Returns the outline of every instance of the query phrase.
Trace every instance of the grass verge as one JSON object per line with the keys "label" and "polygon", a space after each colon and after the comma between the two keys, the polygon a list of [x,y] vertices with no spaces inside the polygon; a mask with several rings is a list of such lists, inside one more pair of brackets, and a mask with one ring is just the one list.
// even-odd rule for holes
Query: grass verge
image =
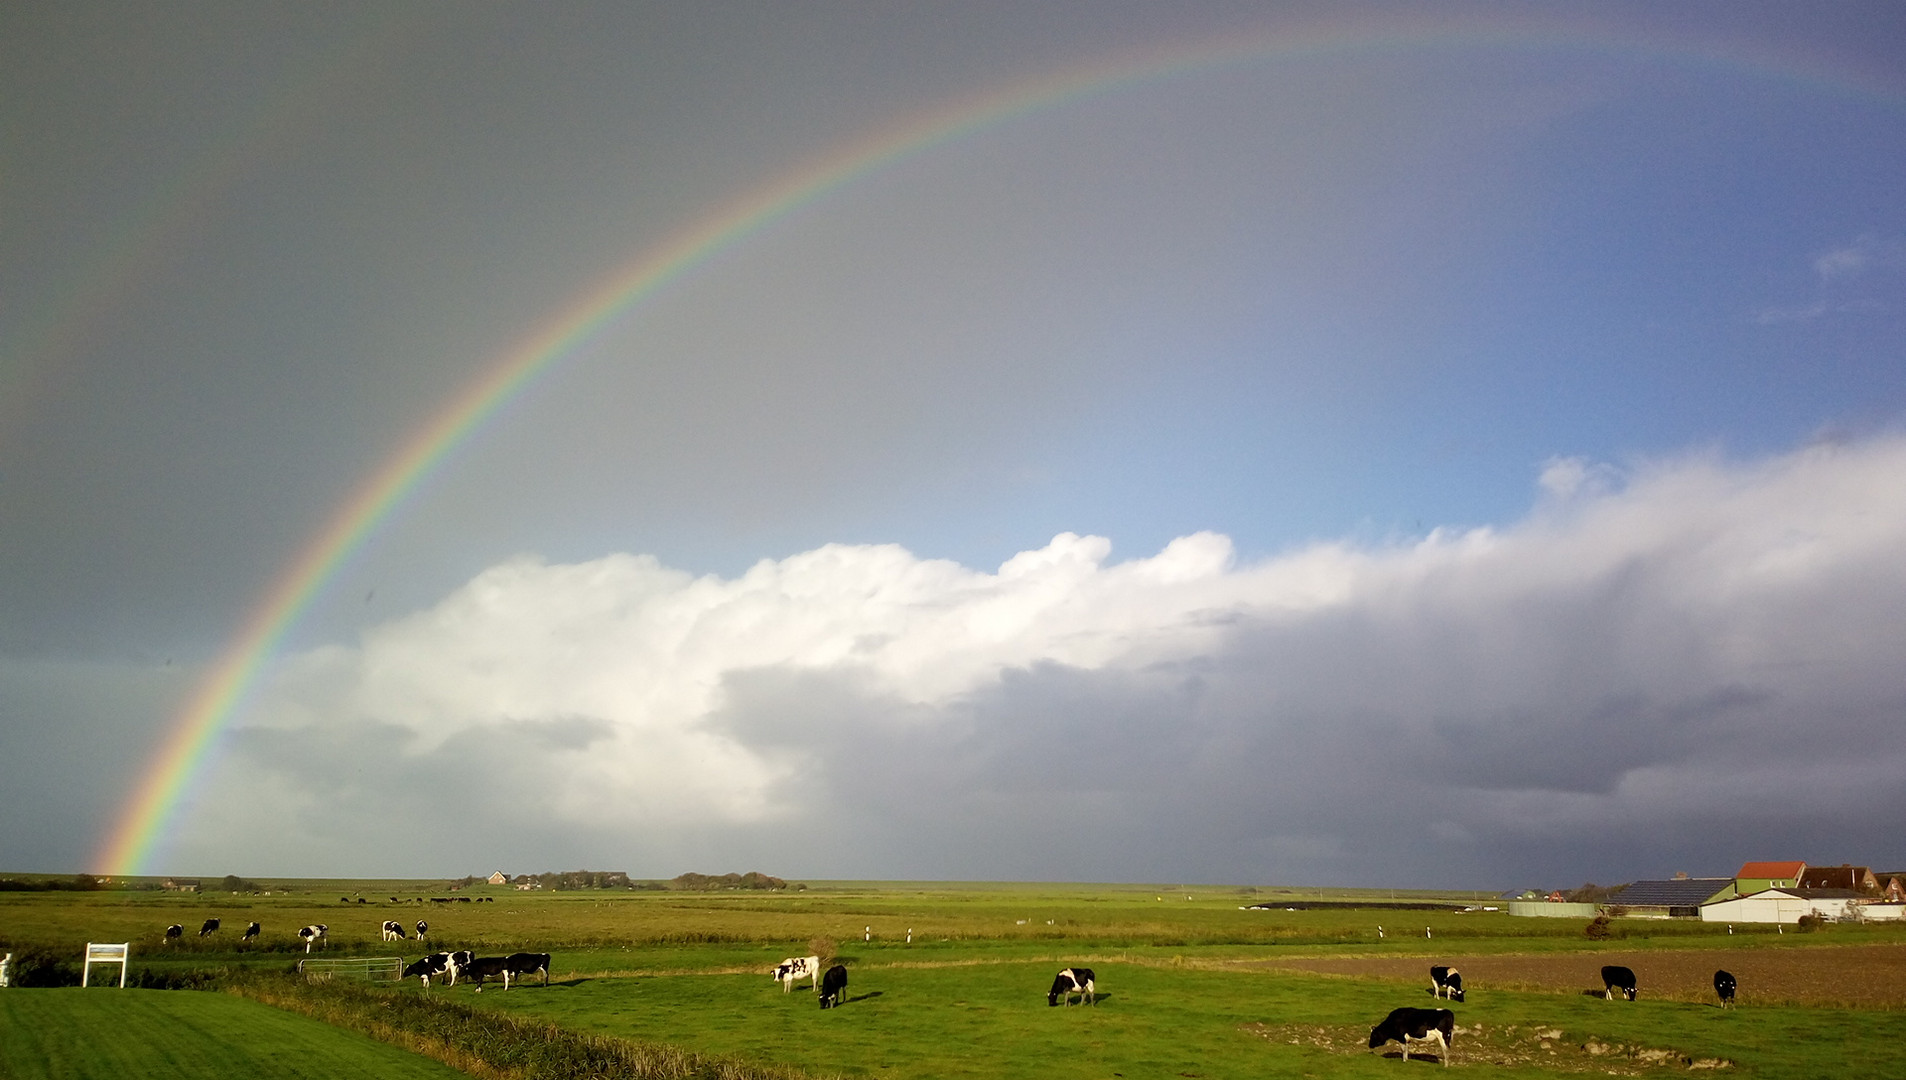
{"label": "grass verge", "polygon": [[552,1022],[487,1011],[417,993],[381,991],[346,983],[304,983],[249,980],[232,985],[230,992],[260,1003],[298,1014],[434,1059],[472,1076],[502,1080],[567,1080],[584,1076],[600,1080],[810,1080],[810,1073],[692,1052],[668,1045],[574,1031]]}

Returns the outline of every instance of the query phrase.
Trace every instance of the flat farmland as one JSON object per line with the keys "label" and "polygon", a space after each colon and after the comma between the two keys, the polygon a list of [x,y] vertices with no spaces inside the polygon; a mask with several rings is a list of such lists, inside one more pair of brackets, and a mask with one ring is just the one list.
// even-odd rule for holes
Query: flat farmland
{"label": "flat farmland", "polygon": [[[1440,954],[1436,962],[1458,967],[1471,994],[1506,988],[1560,993],[1601,992],[1600,968],[1609,964],[1629,966],[1637,973],[1641,998],[1715,1003],[1711,977],[1718,968],[1727,970],[1738,978],[1737,1002],[1742,1006],[1777,1004],[1873,1009],[1906,1009],[1906,943],[1818,947],[1629,950],[1609,949],[1579,953],[1519,955]],[[1415,982],[1428,991],[1427,965],[1421,958],[1379,957],[1309,957],[1262,961],[1263,966],[1323,974]]]}
{"label": "flat farmland", "polygon": [[[531,1029],[680,1049],[780,1075],[1006,1080],[1045,1071],[1058,1059],[1080,1077],[1191,1076],[1209,1078],[1395,1075],[1397,1050],[1366,1047],[1369,1028],[1393,1007],[1429,1004],[1427,966],[1447,962],[1464,970],[1471,998],[1459,1006],[1454,1064],[1486,1076],[1666,1075],[1663,1071],[1722,1069],[1735,1077],[1812,1078],[1885,1057],[1906,1034],[1906,926],[1834,926],[1806,935],[1678,922],[1618,921],[1618,940],[1589,942],[1580,923],[1463,909],[1470,895],[1388,895],[1216,887],[954,883],[831,883],[788,892],[526,891],[480,886],[454,901],[440,882],[324,882],[264,894],[0,893],[0,947],[74,959],[86,940],[130,940],[150,985],[224,986],[291,1010],[312,994],[356,995],[358,1007],[307,1012],[358,1031],[346,1015],[391,1016],[391,1006],[460,1009],[528,1022]],[[511,988],[433,985],[304,987],[290,972],[303,950],[291,933],[310,921],[330,926],[329,956],[415,956],[440,948],[553,953],[552,982]],[[822,1012],[809,988],[784,994],[766,972],[779,958],[815,952],[850,971],[847,1005]],[[1081,964],[1097,969],[1102,1000],[1092,1008],[1048,1009],[1045,994],[1056,968]],[[1643,1000],[1630,1004],[1592,999],[1603,963],[1627,964],[1640,974]],[[1742,1009],[1715,1009],[1708,980],[1717,966],[1740,976]],[[431,922],[430,944],[378,940],[385,918],[411,927],[419,917]],[[266,927],[262,945],[240,946],[237,934],[253,919]],[[483,1072],[483,1047],[443,1057]],[[183,943],[159,944],[169,923],[187,927]],[[196,927],[216,916],[221,931],[199,940]]]}

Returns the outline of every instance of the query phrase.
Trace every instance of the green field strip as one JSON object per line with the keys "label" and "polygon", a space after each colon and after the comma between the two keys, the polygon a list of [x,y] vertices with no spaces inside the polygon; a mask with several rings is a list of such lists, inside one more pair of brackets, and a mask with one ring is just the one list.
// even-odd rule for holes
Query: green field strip
{"label": "green field strip", "polygon": [[107,989],[10,989],[0,990],[0,1074],[11,1080],[245,1080],[267,1076],[276,1080],[334,1080],[341,1077],[376,1077],[380,1080],[460,1080],[465,1075],[433,1060],[322,1023],[220,993]]}

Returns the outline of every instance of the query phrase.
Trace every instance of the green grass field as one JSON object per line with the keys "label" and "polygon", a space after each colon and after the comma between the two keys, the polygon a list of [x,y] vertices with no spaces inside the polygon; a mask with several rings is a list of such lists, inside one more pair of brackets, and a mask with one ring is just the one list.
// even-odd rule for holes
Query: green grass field
{"label": "green grass field", "polygon": [[[788,893],[524,892],[478,888],[489,904],[390,903],[433,892],[427,883],[378,882],[373,890],[336,882],[271,897],[98,892],[0,894],[0,947],[77,953],[86,940],[133,940],[135,968],[283,982],[302,953],[290,933],[310,921],[331,926],[331,955],[421,955],[420,945],[377,941],[381,921],[430,919],[433,948],[472,948],[485,955],[528,949],[555,954],[554,984],[475,993],[470,986],[366,990],[368,994],[422,995],[591,1033],[826,1075],[919,1078],[1019,1078],[1049,1071],[1057,1061],[1079,1077],[1395,1076],[1403,1062],[1363,1046],[1370,1027],[1393,1006],[1432,1004],[1417,982],[1267,970],[1265,961],[1293,957],[1438,957],[1699,949],[1814,950],[1831,966],[1837,945],[1906,943],[1906,928],[1837,926],[1812,936],[1667,922],[1618,921],[1618,939],[1591,944],[1577,922],[1453,910],[1472,896],[1451,896],[1442,911],[1357,908],[1245,911],[1242,904],[1388,899],[1377,895],[1184,887],[832,883]],[[1669,1075],[1697,1062],[1739,1077],[1826,1077],[1886,1059],[1906,1034],[1906,1010],[1779,1005],[1725,1012],[1692,999],[1610,1003],[1572,991],[1484,990],[1460,1006],[1454,1065],[1485,1076]],[[780,957],[813,952],[835,956],[851,970],[848,1004],[820,1011],[811,992],[781,993],[766,971]],[[29,1020],[72,1046],[91,1047],[98,1003],[121,991],[8,991],[0,999],[44,999]],[[1094,1008],[1047,1009],[1044,991],[1059,965],[1094,966],[1105,998]],[[218,1006],[196,1025],[173,1025],[201,1047],[166,1051],[213,1066],[235,1054],[226,1028],[246,1030]],[[13,1073],[24,1076],[124,1075],[101,1051],[79,1067]],[[239,948],[237,934],[253,918],[268,927],[261,946]],[[189,927],[185,942],[163,947],[158,934],[173,921]],[[217,915],[225,928],[201,942],[194,936],[199,922]],[[138,998],[228,1000],[226,995],[179,992]],[[360,890],[378,903],[339,903]]]}
{"label": "green grass field", "polygon": [[267,1076],[280,1080],[328,1080],[348,1076],[373,1076],[389,1080],[446,1080],[464,1075],[432,1060],[321,1023],[224,994],[97,988],[0,991],[0,1074],[13,1080],[126,1080],[163,1077],[169,1080],[247,1080]]}

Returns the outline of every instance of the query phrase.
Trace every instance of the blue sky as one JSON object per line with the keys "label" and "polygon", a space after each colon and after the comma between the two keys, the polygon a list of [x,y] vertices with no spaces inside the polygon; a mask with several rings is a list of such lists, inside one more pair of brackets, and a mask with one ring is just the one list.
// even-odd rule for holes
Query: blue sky
{"label": "blue sky", "polygon": [[[557,311],[644,251],[807,164],[999,88],[1099,66],[1138,74],[1026,109],[858,176],[701,263],[536,380],[390,516],[311,607],[233,725],[162,853],[178,873],[456,874],[540,860],[662,876],[755,868],[786,877],[1045,877],[1497,886],[1727,870],[1748,857],[1906,865],[1896,837],[1846,831],[1845,805],[1711,821],[1679,801],[1745,781],[1782,783],[1902,756],[1897,571],[1906,400],[1906,17],[1892,4],[1454,5],[1427,17],[1406,5],[859,5],[375,6],[324,14],[27,5],[6,17],[0,191],[0,800],[0,868],[70,870],[87,862],[189,695],[302,546],[420,425]],[[571,784],[473,829],[462,792],[508,786],[511,767]],[[1156,59],[1236,39],[1268,43],[1257,58],[1165,67]],[[1460,763],[1479,744],[1517,748],[1487,776]],[[1786,756],[1783,729],[1824,724],[1814,752]],[[1847,795],[1895,803],[1905,767]],[[1423,764],[1394,778],[1370,761],[1390,744]],[[399,814],[415,847],[366,843]],[[1385,794],[1342,805],[1319,778]],[[1060,827],[1047,800],[1101,811]],[[904,809],[910,789],[937,793],[930,819]],[[1686,824],[1637,832],[1634,806]]]}

